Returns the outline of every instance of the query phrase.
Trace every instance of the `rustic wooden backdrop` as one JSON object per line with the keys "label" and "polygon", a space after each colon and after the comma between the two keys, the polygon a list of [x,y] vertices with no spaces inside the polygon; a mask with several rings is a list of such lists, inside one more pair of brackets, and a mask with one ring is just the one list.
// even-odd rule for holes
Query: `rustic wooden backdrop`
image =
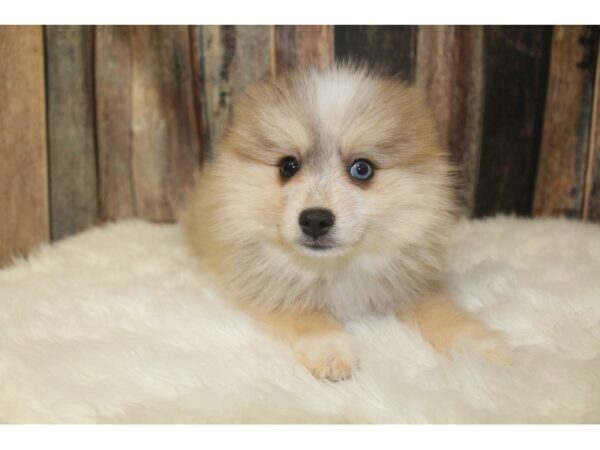
{"label": "rustic wooden backdrop", "polygon": [[15,255],[23,254],[41,242],[63,238],[99,223],[133,216],[166,223],[175,220],[177,210],[203,160],[213,153],[213,145],[225,128],[233,104],[246,85],[272,76],[287,67],[310,64],[325,66],[337,59],[354,58],[385,64],[409,81],[423,86],[437,118],[442,137],[460,166],[463,180],[460,197],[466,211],[475,217],[507,212],[524,216],[563,216],[600,222],[600,113],[599,26],[45,26],[0,26],[0,265]]}

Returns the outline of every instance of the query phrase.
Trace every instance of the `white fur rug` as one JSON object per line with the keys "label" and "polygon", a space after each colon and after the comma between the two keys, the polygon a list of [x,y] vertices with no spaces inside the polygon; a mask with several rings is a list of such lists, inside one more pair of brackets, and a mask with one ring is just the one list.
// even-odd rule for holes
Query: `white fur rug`
{"label": "white fur rug", "polygon": [[89,422],[376,422],[600,422],[600,226],[560,220],[536,221],[502,218],[461,223],[451,255],[450,283],[458,301],[493,327],[504,331],[517,357],[512,367],[496,367],[474,354],[456,355],[453,361],[436,353],[411,329],[389,317],[373,317],[347,326],[361,347],[361,367],[350,381],[335,383],[316,381],[295,360],[289,349],[265,336],[245,317],[214,296],[191,267],[176,227],[129,221],[95,229],[55,245],[43,247],[37,255],[0,272],[0,422]]}

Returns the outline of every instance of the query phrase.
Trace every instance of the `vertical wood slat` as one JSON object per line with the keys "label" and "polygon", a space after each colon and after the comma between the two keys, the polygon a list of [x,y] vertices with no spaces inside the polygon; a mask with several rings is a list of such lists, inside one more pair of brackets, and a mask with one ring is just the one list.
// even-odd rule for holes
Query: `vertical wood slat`
{"label": "vertical wood slat", "polygon": [[303,26],[289,25],[279,26],[275,26],[275,61],[276,73],[279,74],[287,70],[308,65],[323,68],[330,66],[333,62],[335,56],[334,47],[334,27],[327,25],[313,25]]}
{"label": "vertical wood slat", "polygon": [[484,116],[479,176],[475,206],[475,216],[485,216],[501,213],[514,213],[518,215],[529,215],[531,211],[535,177],[542,125],[551,34],[551,27],[541,26],[489,26],[484,29],[484,57],[485,63]]}
{"label": "vertical wood slat", "polygon": [[103,219],[115,219],[132,215],[159,222],[175,220],[180,206],[192,184],[200,159],[200,144],[198,140],[197,121],[193,98],[193,80],[190,41],[187,26],[132,26],[128,27],[99,27],[96,42],[96,91],[97,105],[100,202]]}
{"label": "vertical wood slat", "polygon": [[246,87],[256,82],[270,78],[274,72],[274,28],[270,26],[207,26],[196,26],[196,39],[200,55],[195,56],[201,60],[203,88],[203,114],[204,144],[210,158],[213,148],[222,137],[232,116],[233,106]]}
{"label": "vertical wood slat", "polygon": [[13,255],[22,255],[40,243],[49,240],[49,226],[46,131],[45,116],[43,30],[41,26],[0,26],[0,216],[0,265],[8,263]]}
{"label": "vertical wood slat", "polygon": [[600,222],[600,27],[597,26],[593,28],[593,33],[590,47],[590,53],[595,54],[594,68],[595,72],[594,90],[591,120],[591,125],[586,176],[586,186],[584,198],[583,215],[584,220],[588,220],[596,222]]}
{"label": "vertical wood slat", "polygon": [[418,36],[416,82],[427,98],[436,118],[442,143],[447,146],[459,171],[460,181],[458,196],[461,204],[468,213],[473,209],[478,176],[483,110],[482,94],[483,90],[483,73],[482,62],[483,40],[483,26],[420,26]]}
{"label": "vertical wood slat", "polygon": [[93,225],[97,218],[97,190],[94,124],[93,83],[93,26],[46,26],[45,30],[46,42],[46,72],[48,128],[48,152],[49,156],[51,237],[55,240],[83,230]]}
{"label": "vertical wood slat", "polygon": [[205,138],[207,131],[206,115],[204,93],[204,81],[201,32],[202,26],[194,25],[187,26],[190,47],[192,75],[192,93],[195,112],[197,140],[200,150],[200,159],[199,164],[201,169],[206,160],[208,151],[208,142]]}
{"label": "vertical wood slat", "polygon": [[354,61],[364,62],[372,66],[382,66],[392,73],[400,75],[406,82],[413,82],[415,77],[416,59],[417,26],[406,26],[402,25],[390,26],[372,26],[356,25],[348,26],[335,26],[335,57],[339,60],[350,59]]}
{"label": "vertical wood slat", "polygon": [[553,33],[550,69],[542,138],[533,209],[534,215],[549,216],[557,215],[578,218],[582,216],[585,174],[591,121],[590,121],[593,96],[593,64],[585,60],[596,55],[589,55],[586,46],[586,35],[591,33],[590,27],[582,26],[556,26]]}
{"label": "vertical wood slat", "polygon": [[159,221],[173,221],[188,191],[191,187],[200,161],[200,147],[196,130],[197,124],[193,96],[191,53],[188,29],[184,26],[135,26],[132,35],[133,70],[132,75],[132,169],[136,208],[140,216]]}
{"label": "vertical wood slat", "polygon": [[95,78],[96,124],[98,171],[98,195],[99,215],[102,220],[115,220],[120,218],[133,217],[135,213],[134,189],[132,177],[131,128],[132,113],[131,108],[131,91],[132,87],[130,31],[128,26],[97,26],[95,38]]}

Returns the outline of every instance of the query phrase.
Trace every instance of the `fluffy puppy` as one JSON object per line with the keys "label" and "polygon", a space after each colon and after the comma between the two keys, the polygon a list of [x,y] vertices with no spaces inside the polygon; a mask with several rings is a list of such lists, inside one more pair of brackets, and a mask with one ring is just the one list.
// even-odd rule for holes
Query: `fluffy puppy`
{"label": "fluffy puppy", "polygon": [[202,172],[182,220],[185,237],[205,272],[211,274],[225,295],[293,348],[299,360],[318,378],[337,380],[348,378],[358,362],[351,336],[344,331],[343,322],[368,313],[391,313],[416,325],[436,349],[444,350],[461,339],[470,342],[494,359],[504,356],[503,345],[494,333],[455,307],[446,294],[442,280],[445,245],[456,215],[450,166],[437,136],[432,117],[415,89],[391,77],[381,76],[362,67],[343,65],[322,71],[311,68],[251,87],[235,109],[232,124],[218,148],[217,157]]}

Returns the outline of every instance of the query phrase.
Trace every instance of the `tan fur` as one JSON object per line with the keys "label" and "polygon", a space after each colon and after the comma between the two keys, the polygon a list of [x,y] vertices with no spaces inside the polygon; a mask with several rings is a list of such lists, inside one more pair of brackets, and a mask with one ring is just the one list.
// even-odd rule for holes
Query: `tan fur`
{"label": "tan fur", "polygon": [[425,295],[412,304],[406,307],[402,307],[397,310],[397,317],[401,320],[411,323],[419,329],[424,338],[430,342],[433,347],[439,351],[445,352],[449,350],[451,346],[456,344],[477,345],[482,352],[490,359],[496,362],[503,363],[511,362],[511,355],[498,334],[485,326],[465,312],[460,309],[449,299],[448,295],[442,292],[432,292]]}
{"label": "tan fur", "polygon": [[[335,379],[345,378],[348,374],[337,363],[354,364],[353,349],[339,323],[370,312],[389,313],[405,309],[441,288],[446,240],[454,222],[455,208],[452,185],[452,169],[435,131],[433,120],[416,89],[359,67],[341,66],[324,71],[307,70],[254,86],[236,107],[231,127],[218,148],[217,157],[202,171],[182,221],[185,236],[204,271],[211,274],[224,295],[245,309],[268,318],[268,328],[291,343],[299,357],[316,376]],[[333,211],[337,221],[328,235],[336,247],[321,253],[303,247],[298,217],[303,208],[324,207]],[[349,178],[347,167],[359,157],[371,160],[376,174],[366,183]],[[279,161],[290,155],[301,161],[301,170],[293,177],[284,181],[279,174]],[[315,328],[303,333],[296,331],[312,320],[326,331],[321,352]],[[416,320],[420,325],[436,323],[435,315],[425,314],[427,320]],[[442,333],[450,342],[458,333]],[[333,352],[344,356],[335,359]]]}
{"label": "tan fur", "polygon": [[314,310],[306,312],[282,311],[263,312],[250,308],[245,308],[246,312],[254,318],[274,335],[289,344],[294,350],[298,358],[316,378],[324,378],[335,381],[346,379],[350,377],[353,368],[357,362],[351,337],[344,331],[342,326],[329,312],[322,310]]}

